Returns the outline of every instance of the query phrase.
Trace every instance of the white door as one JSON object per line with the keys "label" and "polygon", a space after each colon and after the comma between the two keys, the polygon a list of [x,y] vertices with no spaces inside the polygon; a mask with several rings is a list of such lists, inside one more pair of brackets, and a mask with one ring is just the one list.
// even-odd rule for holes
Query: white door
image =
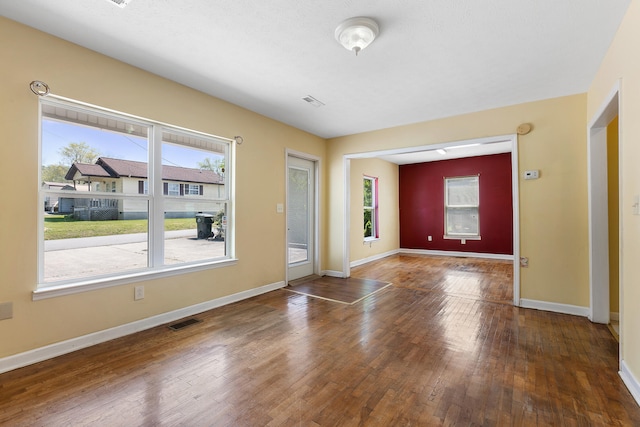
{"label": "white door", "polygon": [[315,162],[288,155],[288,163],[287,178],[288,182],[287,199],[287,236],[288,264],[288,281],[314,274],[315,270],[315,187]]}

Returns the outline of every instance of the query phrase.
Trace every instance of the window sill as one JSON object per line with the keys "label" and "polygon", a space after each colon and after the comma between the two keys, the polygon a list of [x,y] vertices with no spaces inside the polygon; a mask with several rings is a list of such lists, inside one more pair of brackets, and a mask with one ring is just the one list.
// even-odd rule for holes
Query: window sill
{"label": "window sill", "polygon": [[481,240],[481,236],[473,236],[457,235],[459,236],[453,235],[447,235],[443,236],[443,239],[450,240]]}
{"label": "window sill", "polygon": [[158,270],[138,272],[104,278],[90,279],[82,281],[75,281],[71,283],[55,284],[42,284],[33,292],[32,297],[33,301],[80,293],[138,282],[151,280],[195,272],[212,269],[236,265],[238,260],[236,259],[225,259],[194,264],[175,266],[168,266]]}
{"label": "window sill", "polygon": [[378,237],[376,238],[366,238],[363,240],[363,244],[366,244],[378,241],[381,239]]}

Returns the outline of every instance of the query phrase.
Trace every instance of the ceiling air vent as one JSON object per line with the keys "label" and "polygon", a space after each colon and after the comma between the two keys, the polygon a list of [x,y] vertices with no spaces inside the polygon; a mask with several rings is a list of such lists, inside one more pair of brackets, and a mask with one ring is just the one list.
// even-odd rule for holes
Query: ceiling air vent
{"label": "ceiling air vent", "polygon": [[107,0],[108,2],[117,6],[121,8],[123,8],[129,4],[132,0]]}
{"label": "ceiling air vent", "polygon": [[307,96],[302,98],[304,101],[315,107],[320,107],[325,105],[325,104],[313,97],[309,95]]}

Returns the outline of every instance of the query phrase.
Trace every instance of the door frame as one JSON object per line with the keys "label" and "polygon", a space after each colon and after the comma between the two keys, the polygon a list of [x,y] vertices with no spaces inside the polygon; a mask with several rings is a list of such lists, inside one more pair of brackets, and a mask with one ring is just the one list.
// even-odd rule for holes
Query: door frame
{"label": "door frame", "polygon": [[520,296],[520,226],[519,203],[519,175],[518,152],[518,138],[516,134],[509,134],[500,136],[479,138],[420,146],[351,154],[343,155],[343,169],[344,187],[343,248],[342,277],[350,277],[350,231],[351,227],[350,220],[350,159],[374,158],[384,155],[397,154],[450,148],[463,145],[495,143],[500,142],[510,142],[511,148],[512,187],[513,211],[513,303],[516,307],[521,305]]}
{"label": "door frame", "polygon": [[286,148],[285,153],[285,207],[284,211],[285,217],[285,240],[284,244],[285,260],[285,286],[289,281],[289,267],[288,244],[289,240],[288,219],[287,207],[289,202],[288,198],[289,196],[288,174],[289,166],[289,158],[294,157],[312,162],[314,166],[313,174],[314,174],[313,198],[314,202],[313,219],[313,255],[312,259],[313,267],[313,274],[319,274],[321,262],[320,247],[319,241],[320,241],[320,182],[321,158],[311,154]]}
{"label": "door frame", "polygon": [[618,115],[618,154],[619,236],[619,287],[620,355],[622,354],[623,302],[622,245],[622,231],[623,227],[621,201],[622,203],[622,147],[620,143],[622,132],[622,113],[620,109],[620,80],[618,80],[598,110],[588,124],[587,135],[588,197],[589,251],[589,270],[590,304],[589,319],[595,323],[609,324],[610,318],[609,272],[611,267],[609,263],[608,197],[607,158],[607,125]]}

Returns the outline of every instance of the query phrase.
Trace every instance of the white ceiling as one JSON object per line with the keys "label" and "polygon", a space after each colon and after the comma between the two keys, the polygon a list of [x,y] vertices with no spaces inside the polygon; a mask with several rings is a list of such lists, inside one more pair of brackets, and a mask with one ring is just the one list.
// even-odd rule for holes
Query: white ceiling
{"label": "white ceiling", "polygon": [[[363,132],[542,99],[586,92],[631,0],[347,0],[337,1],[301,0],[134,0],[123,9],[106,0],[0,0],[0,11],[2,15],[325,138]],[[355,15],[374,18],[380,25],[380,36],[357,57],[336,43],[333,32],[340,22]],[[301,99],[309,94],[326,105],[315,108]]]}

